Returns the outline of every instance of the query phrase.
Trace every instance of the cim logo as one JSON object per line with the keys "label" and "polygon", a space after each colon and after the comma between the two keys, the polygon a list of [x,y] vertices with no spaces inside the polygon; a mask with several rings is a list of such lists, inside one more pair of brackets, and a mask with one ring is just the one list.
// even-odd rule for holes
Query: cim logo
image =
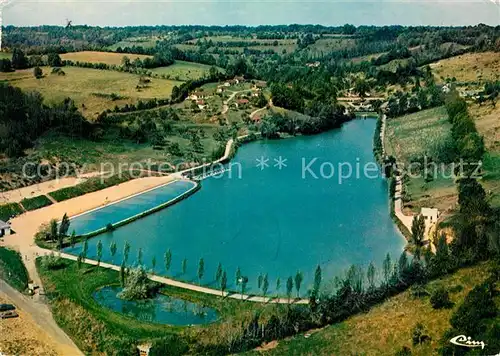
{"label": "cim logo", "polygon": [[470,348],[474,348],[481,347],[482,350],[487,345],[482,341],[475,341],[470,337],[468,337],[464,335],[460,335],[455,337],[450,340],[451,343],[456,345]]}

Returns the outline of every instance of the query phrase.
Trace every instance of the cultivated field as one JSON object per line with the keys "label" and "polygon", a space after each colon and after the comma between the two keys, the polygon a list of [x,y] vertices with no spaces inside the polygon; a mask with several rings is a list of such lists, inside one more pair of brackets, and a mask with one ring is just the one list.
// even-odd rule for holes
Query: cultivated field
{"label": "cultivated field", "polygon": [[132,61],[138,58],[142,60],[146,58],[151,58],[151,56],[143,55],[120,53],[101,52],[93,51],[85,51],[81,52],[73,52],[60,55],[63,60],[70,60],[76,62],[103,63],[110,65],[121,65],[124,56],[126,56]]}
{"label": "cultivated field", "polygon": [[500,52],[486,52],[484,53],[469,53],[446,59],[430,65],[438,82],[442,82],[448,78],[456,78],[458,82],[482,82],[500,80]]}
{"label": "cultivated field", "polygon": [[[171,94],[173,86],[182,84],[179,82],[153,78],[146,88],[137,89],[140,77],[134,74],[121,72],[74,67],[63,67],[64,75],[51,74],[51,68],[43,67],[44,77],[38,80],[34,77],[32,69],[18,71],[10,73],[0,73],[0,81],[5,80],[24,90],[35,90],[41,92],[47,103],[59,102],[68,97],[72,98],[84,115],[90,118],[94,118],[101,112],[107,109],[113,109],[116,105],[122,106],[128,103],[136,103],[139,99],[146,100],[152,98],[168,98]],[[115,98],[111,98],[112,94],[116,94]]]}
{"label": "cultivated field", "polygon": [[[211,66],[206,65],[197,63],[181,61],[175,61],[174,65],[152,69],[152,72],[156,74],[170,76],[168,77],[172,79],[184,81],[198,79],[207,75],[208,75]],[[223,70],[219,68],[220,72]]]}
{"label": "cultivated field", "polygon": [[440,143],[444,142],[450,133],[451,125],[448,120],[446,109],[443,107],[421,111],[416,113],[395,118],[391,118],[387,120],[386,138],[385,143],[388,154],[393,155],[401,162],[409,162],[413,159],[424,155],[425,154],[432,155],[435,148],[438,148]]}
{"label": "cultivated field", "polygon": [[[387,124],[385,143],[387,154],[395,156],[398,162],[403,164],[406,169],[409,163],[415,160],[420,160],[425,155],[435,159],[442,149],[450,134],[451,125],[448,121],[445,107],[439,107],[396,118],[388,119]],[[436,207],[442,211],[452,208],[456,201],[456,188],[450,173],[450,168],[439,164],[437,173],[432,181],[426,181],[423,171],[417,177],[410,179],[405,183],[406,201],[405,207],[415,212],[419,212],[421,207]]]}
{"label": "cultivated field", "polygon": [[337,51],[354,47],[356,44],[356,39],[345,38],[331,37],[329,38],[323,38],[319,39],[313,44],[308,47],[313,51],[324,52]]}
{"label": "cultivated field", "polygon": [[[429,297],[414,297],[409,290],[394,297],[367,312],[350,318],[344,322],[340,323],[318,330],[310,330],[310,337],[306,339],[302,334],[292,338],[269,345],[268,351],[252,352],[247,355],[395,355],[404,346],[409,347],[412,355],[426,356],[437,354],[441,339],[450,326],[449,320],[452,314],[463,301],[468,292],[487,278],[489,265],[484,264],[474,267],[460,270],[454,274],[432,282],[425,286],[426,291],[430,292],[442,286],[449,290],[455,287],[455,292],[450,292],[450,298],[454,305],[452,309],[433,309],[429,301]],[[418,322],[425,327],[425,334],[430,336],[430,341],[416,346],[412,346],[412,331]]]}
{"label": "cultivated field", "polygon": [[12,55],[12,53],[6,52],[0,52],[0,59],[11,59]]}

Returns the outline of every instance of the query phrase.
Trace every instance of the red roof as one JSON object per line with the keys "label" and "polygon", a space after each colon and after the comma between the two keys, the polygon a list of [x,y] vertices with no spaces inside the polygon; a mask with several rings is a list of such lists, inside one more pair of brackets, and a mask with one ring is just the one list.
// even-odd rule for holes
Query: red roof
{"label": "red roof", "polygon": [[240,104],[248,104],[249,102],[249,100],[247,99],[239,99],[238,102]]}
{"label": "red roof", "polygon": [[199,105],[205,105],[205,101],[203,100],[198,100],[197,103]]}
{"label": "red roof", "polygon": [[255,122],[259,122],[261,121],[261,117],[259,115],[255,115],[250,119]]}

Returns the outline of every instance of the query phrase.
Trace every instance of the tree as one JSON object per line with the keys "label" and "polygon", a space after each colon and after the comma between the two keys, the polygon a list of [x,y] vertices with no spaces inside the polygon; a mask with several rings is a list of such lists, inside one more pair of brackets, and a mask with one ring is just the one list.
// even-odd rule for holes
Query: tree
{"label": "tree", "polygon": [[27,58],[25,54],[21,49],[17,48],[15,48],[13,52],[11,61],[13,69],[24,69],[28,68],[29,63]]}
{"label": "tree", "polygon": [[421,254],[421,250],[424,244],[425,224],[425,219],[423,215],[419,214],[418,216],[414,216],[411,229],[412,235],[412,241],[415,247],[415,258],[419,261]]}
{"label": "tree", "polygon": [[221,279],[221,282],[220,287],[222,292],[222,296],[223,296],[225,291],[227,287],[227,276],[226,271],[223,271]]}
{"label": "tree", "polygon": [[43,72],[41,68],[37,66],[34,69],[34,75],[36,79],[39,79],[43,77]]}
{"label": "tree", "polygon": [[138,265],[142,265],[143,262],[142,261],[143,256],[142,249],[143,248],[139,248],[138,251],[137,257],[137,261]]}
{"label": "tree", "polygon": [[262,284],[262,292],[264,297],[266,297],[268,291],[269,285],[268,275],[267,272],[264,276]]}
{"label": "tree", "polygon": [[88,238],[85,238],[82,251],[83,256],[83,260],[85,260],[87,256],[88,250]]}
{"label": "tree", "polygon": [[123,260],[120,267],[120,283],[123,288],[125,285],[125,263]]}
{"label": "tree", "polygon": [[441,287],[432,292],[430,298],[430,302],[433,308],[434,309],[449,308],[454,304],[450,301],[448,291],[445,289]]}
{"label": "tree", "polygon": [[131,66],[131,62],[129,57],[125,56],[122,59],[122,66],[127,69]]}
{"label": "tree", "polygon": [[241,299],[243,299],[244,293],[245,293],[248,281],[248,277],[244,276],[242,276],[240,280],[241,292]]}
{"label": "tree", "polygon": [[375,267],[372,261],[370,263],[367,270],[367,278],[369,285],[370,289],[374,289],[375,287]]}
{"label": "tree", "polygon": [[110,245],[110,252],[113,259],[117,251],[117,246],[116,242],[113,241]]}
{"label": "tree", "polygon": [[204,275],[204,259],[202,258],[200,258],[199,262],[197,275],[199,280],[199,284],[201,284],[201,281]]}
{"label": "tree", "polygon": [[187,258],[184,258],[182,262],[182,274],[185,275],[187,270]]}
{"label": "tree", "polygon": [[100,239],[97,244],[97,265],[99,268],[102,256],[103,248],[102,242]]}
{"label": "tree", "polygon": [[302,272],[298,271],[297,272],[295,276],[295,286],[297,293],[297,298],[299,298],[300,294],[300,292],[301,284],[303,280],[303,276]]}
{"label": "tree", "polygon": [[126,241],[124,246],[123,255],[123,260],[125,264],[127,263],[129,255],[130,249],[130,244]]}
{"label": "tree", "polygon": [[240,267],[237,268],[235,279],[236,277],[236,285],[239,285],[240,284],[241,276],[242,276],[241,273]]}
{"label": "tree", "polygon": [[73,229],[71,236],[70,234],[70,243],[71,247],[75,247],[74,246],[76,242],[76,233]]}
{"label": "tree", "polygon": [[164,256],[164,260],[165,266],[167,273],[170,270],[172,258],[172,254],[170,249],[169,249],[165,252]]}
{"label": "tree", "polygon": [[128,273],[123,290],[118,294],[118,297],[127,300],[138,300],[147,299],[151,297],[153,293],[154,288],[154,284],[149,281],[147,274],[145,270],[141,265]]}
{"label": "tree", "polygon": [[313,291],[316,296],[318,295],[320,290],[322,278],[322,273],[320,265],[318,265],[315,272],[315,276],[314,280]]}
{"label": "tree", "polygon": [[49,66],[54,67],[59,67],[63,66],[63,64],[59,54],[53,52],[48,54],[47,63]]}
{"label": "tree", "polygon": [[281,286],[281,281],[279,277],[278,277],[276,281],[276,292],[278,296],[279,294],[279,293]]}
{"label": "tree", "polygon": [[290,300],[293,289],[293,278],[290,276],[287,281],[286,286],[286,292],[288,297],[288,301],[290,304]]}
{"label": "tree", "polygon": [[154,274],[155,269],[156,265],[156,256],[153,256],[152,259],[152,273]]}
{"label": "tree", "polygon": [[83,260],[83,253],[80,253],[77,258],[77,268],[80,269],[81,269],[81,267]]}
{"label": "tree", "polygon": [[383,267],[384,281],[386,286],[389,286],[389,284],[391,276],[392,262],[389,254],[388,252],[383,262]]}
{"label": "tree", "polygon": [[216,283],[218,283],[219,285],[222,275],[223,271],[222,268],[222,264],[219,262],[216,273],[215,277]]}
{"label": "tree", "polygon": [[258,289],[260,289],[262,285],[263,279],[263,278],[262,274],[259,274],[258,279]]}

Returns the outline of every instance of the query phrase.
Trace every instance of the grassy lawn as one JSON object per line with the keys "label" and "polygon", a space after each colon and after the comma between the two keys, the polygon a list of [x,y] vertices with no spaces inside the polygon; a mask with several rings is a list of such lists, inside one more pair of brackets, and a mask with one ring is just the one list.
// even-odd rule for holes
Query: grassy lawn
{"label": "grassy lawn", "polygon": [[202,64],[182,61],[175,61],[174,65],[152,69],[152,72],[156,74],[169,76],[169,78],[182,81],[193,80],[198,79],[207,75],[208,75],[211,66],[206,65]]}
{"label": "grassy lawn", "polygon": [[27,270],[23,263],[22,258],[18,252],[11,250],[6,248],[0,247],[0,278],[16,289],[22,292],[26,290],[28,286],[29,279]]}
{"label": "grassy lawn", "polygon": [[6,52],[0,52],[0,59],[11,59],[12,55],[12,53]]}
{"label": "grassy lawn", "polygon": [[[168,98],[171,94],[173,86],[180,85],[181,82],[152,78],[147,88],[136,89],[140,77],[134,74],[112,71],[73,67],[64,67],[65,76],[51,74],[51,68],[43,66],[44,77],[38,80],[34,77],[32,69],[18,71],[10,73],[0,73],[0,81],[5,80],[24,90],[35,90],[40,92],[44,97],[47,103],[59,102],[68,97],[72,98],[85,116],[89,118],[95,118],[98,114],[107,109],[113,109],[116,105],[121,106],[127,104],[136,103],[139,99],[145,100],[153,98]],[[118,94],[119,98],[115,100],[102,95]]]}
{"label": "grassy lawn", "polygon": [[430,65],[434,75],[438,83],[442,83],[448,78],[456,78],[458,82],[482,82],[500,80],[500,53],[496,52],[485,52],[483,53],[468,53],[439,61]]}
{"label": "grassy lawn", "polygon": [[147,55],[142,55],[123,53],[97,52],[99,51],[83,51],[81,52],[74,52],[63,54],[61,54],[61,59],[66,60],[70,60],[76,62],[103,63],[110,65],[121,65],[123,57],[127,56],[132,62],[137,58],[142,60],[146,58],[153,58]]}
{"label": "grassy lawn", "polygon": [[65,266],[57,270],[48,270],[40,263],[42,259],[37,259],[37,266],[48,296],[55,320],[73,339],[82,351],[93,354],[101,352],[111,354],[111,351],[117,352],[118,348],[128,349],[129,343],[134,344],[171,334],[175,334],[189,341],[192,349],[220,341],[226,334],[241,327],[242,322],[248,322],[257,311],[265,316],[279,311],[280,307],[272,305],[263,305],[247,302],[210,296],[166,286],[162,289],[162,293],[214,308],[219,312],[220,318],[219,322],[203,326],[182,327],[156,324],[140,321],[102,307],[93,299],[92,294],[101,287],[119,283],[119,272],[84,265],[79,270],[75,261],[65,261]]}
{"label": "grassy lawn", "polygon": [[[410,347],[412,354],[425,356],[437,354],[437,349],[440,344],[440,340],[444,333],[450,326],[449,321],[451,314],[455,311],[469,291],[487,278],[489,265],[483,264],[470,268],[462,269],[454,274],[429,283],[424,289],[430,292],[442,286],[450,290],[450,299],[454,304],[453,308],[436,310],[431,307],[428,297],[416,298],[408,291],[394,297],[367,312],[350,318],[344,322],[321,329],[311,331],[311,336],[306,339],[303,334],[297,336],[278,343],[277,347],[262,353],[270,355],[394,355],[404,346]],[[430,341],[417,346],[412,346],[411,334],[414,327],[419,321],[425,328],[425,333],[431,337]]]}

